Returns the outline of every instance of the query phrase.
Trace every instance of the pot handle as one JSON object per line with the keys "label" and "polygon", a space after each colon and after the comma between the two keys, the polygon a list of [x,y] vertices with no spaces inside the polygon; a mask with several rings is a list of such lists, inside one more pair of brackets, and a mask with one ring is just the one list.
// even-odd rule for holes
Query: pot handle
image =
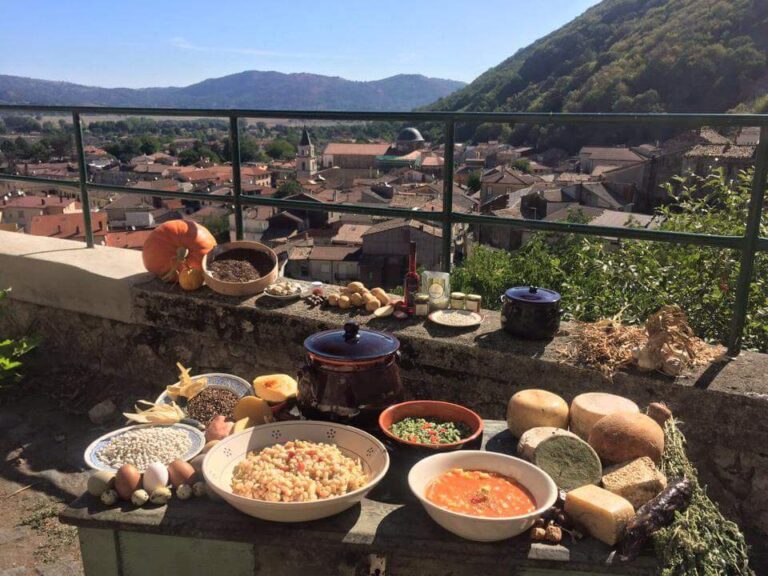
{"label": "pot handle", "polygon": [[349,343],[354,343],[360,340],[359,330],[359,324],[351,319],[344,324],[344,340]]}
{"label": "pot handle", "polygon": [[505,303],[505,294],[502,294],[500,297],[500,303]]}

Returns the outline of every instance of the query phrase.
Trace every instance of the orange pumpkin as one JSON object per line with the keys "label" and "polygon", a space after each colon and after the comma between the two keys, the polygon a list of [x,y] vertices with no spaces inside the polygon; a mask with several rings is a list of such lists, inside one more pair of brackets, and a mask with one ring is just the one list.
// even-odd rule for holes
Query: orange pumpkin
{"label": "orange pumpkin", "polygon": [[185,268],[202,269],[202,258],[216,246],[216,240],[205,227],[192,221],[182,220],[173,220],[164,223],[154,229],[145,242],[142,253],[144,265],[148,271],[153,273],[165,281],[176,282],[180,271]]}
{"label": "orange pumpkin", "polygon": [[184,290],[189,291],[193,291],[199,289],[204,284],[204,278],[202,270],[185,266],[179,274],[179,278],[178,279],[180,287]]}

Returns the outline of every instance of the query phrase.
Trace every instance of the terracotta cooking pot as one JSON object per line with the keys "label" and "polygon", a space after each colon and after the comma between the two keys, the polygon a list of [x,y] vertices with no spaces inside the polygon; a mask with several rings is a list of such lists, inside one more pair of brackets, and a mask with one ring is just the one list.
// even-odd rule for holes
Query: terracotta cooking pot
{"label": "terracotta cooking pot", "polygon": [[391,334],[373,330],[361,329],[355,321],[349,321],[342,328],[315,333],[303,341],[307,353],[304,366],[300,370],[298,376],[298,406],[304,416],[313,419],[329,420],[350,424],[369,429],[375,429],[379,415],[383,409],[402,400],[402,387],[399,368],[399,340]]}

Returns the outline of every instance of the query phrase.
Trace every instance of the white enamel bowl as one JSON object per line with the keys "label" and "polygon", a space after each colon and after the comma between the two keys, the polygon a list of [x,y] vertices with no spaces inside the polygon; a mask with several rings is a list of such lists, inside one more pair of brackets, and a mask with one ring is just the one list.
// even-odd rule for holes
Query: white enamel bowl
{"label": "white enamel bowl", "polygon": [[[216,493],[236,509],[251,516],[266,520],[281,522],[302,522],[328,517],[339,513],[355,505],[385,476],[389,467],[389,456],[383,444],[371,435],[356,428],[332,423],[311,421],[290,421],[269,424],[245,430],[218,442],[206,455],[202,468],[205,480]],[[340,496],[308,502],[266,502],[232,494],[231,479],[234,467],[244,459],[248,452],[257,451],[275,444],[285,443],[292,440],[302,440],[320,443],[335,444],[345,456],[359,459],[370,481],[364,487]]]}
{"label": "white enamel bowl", "polygon": [[[558,493],[555,483],[547,473],[530,463],[514,457],[492,452],[464,450],[437,454],[424,459],[412,467],[408,476],[408,482],[411,490],[420,501],[431,518],[445,529],[463,538],[476,541],[489,542],[503,540],[516,536],[529,529],[540,515],[555,504]],[[496,472],[512,478],[527,488],[536,502],[536,509],[531,513],[519,516],[498,518],[487,518],[449,511],[430,502],[425,495],[428,486],[435,478],[453,468],[471,469]]]}

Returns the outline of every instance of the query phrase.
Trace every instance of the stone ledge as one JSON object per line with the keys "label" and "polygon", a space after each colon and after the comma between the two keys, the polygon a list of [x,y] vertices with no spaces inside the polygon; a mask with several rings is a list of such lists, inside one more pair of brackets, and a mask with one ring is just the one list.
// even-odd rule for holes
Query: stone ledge
{"label": "stone ledge", "polygon": [[768,420],[768,355],[744,352],[737,359],[707,367],[675,380],[658,375],[627,371],[616,374],[610,383],[597,371],[566,364],[558,350],[568,344],[572,326],[564,322],[561,334],[547,344],[513,339],[500,330],[499,313],[488,311],[483,325],[475,331],[458,333],[415,320],[378,319],[352,311],[310,309],[301,301],[282,306],[267,297],[237,299],[218,295],[205,288],[191,294],[156,280],[147,283],[139,252],[104,248],[86,250],[79,243],[0,232],[0,286],[13,285],[15,302],[0,319],[0,334],[13,336],[33,331],[44,338],[46,360],[53,370],[62,366],[83,366],[117,376],[129,384],[148,384],[158,390],[176,378],[175,362],[180,361],[198,371],[225,371],[250,379],[261,373],[297,371],[303,361],[303,340],[315,331],[342,326],[350,316],[372,328],[392,331],[402,341],[402,373],[408,396],[460,402],[478,411],[484,418],[503,418],[509,396],[522,388],[543,387],[561,395],[568,401],[581,392],[608,391],[627,396],[641,405],[664,399],[684,424],[691,458],[698,467],[703,481],[727,515],[739,521],[760,554],[768,553]]}
{"label": "stone ledge", "polygon": [[81,242],[0,231],[0,288],[12,287],[12,298],[37,304],[131,323],[133,310],[131,290],[132,285],[151,280],[153,276],[145,271],[140,252],[101,246],[89,249]]}

